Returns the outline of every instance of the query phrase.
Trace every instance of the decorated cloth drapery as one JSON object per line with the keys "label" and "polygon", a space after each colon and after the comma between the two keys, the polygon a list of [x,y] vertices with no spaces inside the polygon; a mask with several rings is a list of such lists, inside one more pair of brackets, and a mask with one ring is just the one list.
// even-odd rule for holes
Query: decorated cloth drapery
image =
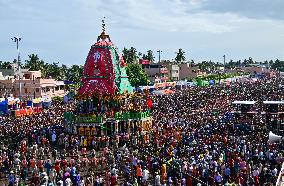
{"label": "decorated cloth drapery", "polygon": [[82,84],[79,90],[79,94],[86,95],[90,96],[94,94],[108,95],[112,95],[116,93],[130,92],[134,91],[130,84],[127,77],[125,68],[125,64],[121,56],[118,55],[117,49],[112,42],[108,41],[100,41],[93,45],[90,50],[84,66],[84,68],[82,80]]}

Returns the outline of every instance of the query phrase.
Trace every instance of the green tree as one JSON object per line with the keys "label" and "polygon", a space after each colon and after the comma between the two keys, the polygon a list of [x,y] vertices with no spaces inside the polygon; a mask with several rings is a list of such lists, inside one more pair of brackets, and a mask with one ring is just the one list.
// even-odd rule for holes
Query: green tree
{"label": "green tree", "polygon": [[147,60],[148,58],[149,57],[145,54],[143,54],[142,57],[143,60]]}
{"label": "green tree", "polygon": [[251,64],[255,63],[254,62],[252,58],[253,57],[249,57],[248,63]]}
{"label": "green tree", "polygon": [[182,63],[183,62],[186,60],[185,53],[181,48],[177,51],[179,52],[176,52],[175,62],[176,60],[178,63]]}
{"label": "green tree", "polygon": [[126,72],[129,78],[129,81],[132,86],[137,88],[139,86],[143,86],[147,85],[149,81],[147,75],[140,65],[138,64],[129,64],[126,69]]}
{"label": "green tree", "polygon": [[128,64],[135,63],[137,63],[138,59],[137,50],[133,47],[129,48],[131,49],[124,48],[122,52],[123,53],[123,57],[124,61]]}
{"label": "green tree", "polygon": [[7,69],[11,68],[11,62],[7,61],[0,61],[0,69]]}
{"label": "green tree", "polygon": [[47,71],[47,63],[46,63],[42,60],[39,58],[37,54],[32,54],[27,56],[30,58],[24,62],[26,63],[22,66],[25,68],[29,69],[31,71],[41,71],[41,75],[42,77],[46,77]]}
{"label": "green tree", "polygon": [[155,58],[153,54],[153,51],[152,50],[148,50],[147,52],[146,59],[150,61],[152,64],[154,62]]}
{"label": "green tree", "polygon": [[284,61],[281,61],[278,59],[277,58],[271,66],[271,68],[279,71],[284,72]]}
{"label": "green tree", "polygon": [[68,80],[75,83],[76,84],[80,84],[82,75],[83,73],[83,66],[81,65],[72,65],[68,70],[66,74],[66,76],[67,80]]}
{"label": "green tree", "polygon": [[60,69],[60,73],[59,78],[61,80],[66,80],[66,76],[68,71],[68,67],[67,66],[62,64]]}
{"label": "green tree", "polygon": [[46,73],[46,77],[51,77],[57,80],[64,80],[65,78],[65,74],[63,74],[63,70],[62,65],[60,68],[59,63],[60,62],[54,62],[51,64],[46,64],[47,71]]}
{"label": "green tree", "polygon": [[238,60],[236,63],[236,67],[240,67],[241,65],[241,60]]}
{"label": "green tree", "polygon": [[28,68],[31,71],[37,71],[42,70],[45,66],[45,64],[43,60],[40,60],[37,54],[30,54],[32,55],[28,55],[29,59],[25,61],[24,68]]}
{"label": "green tree", "polygon": [[141,52],[138,52],[138,58],[141,59],[143,55]]}
{"label": "green tree", "polygon": [[243,64],[242,62],[243,66],[245,66],[249,64],[249,63],[247,59],[244,59]]}
{"label": "green tree", "polygon": [[122,55],[125,62],[128,63],[129,59],[128,60],[129,56],[129,50],[128,49],[124,47],[124,49],[122,51]]}

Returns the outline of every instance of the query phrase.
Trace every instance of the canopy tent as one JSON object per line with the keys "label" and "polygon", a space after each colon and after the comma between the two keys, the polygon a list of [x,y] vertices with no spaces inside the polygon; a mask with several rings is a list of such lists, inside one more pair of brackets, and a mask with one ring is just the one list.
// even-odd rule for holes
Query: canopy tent
{"label": "canopy tent", "polygon": [[27,106],[32,107],[33,107],[33,101],[32,100],[28,100],[27,102]]}
{"label": "canopy tent", "polygon": [[6,100],[2,101],[0,103],[0,112],[3,113],[7,113],[8,111],[8,101]]}
{"label": "canopy tent", "polygon": [[256,103],[256,101],[235,101],[231,103],[234,104],[241,104],[252,105]]}
{"label": "canopy tent", "polygon": [[205,80],[198,79],[197,82],[197,86],[208,86],[209,85],[209,81],[205,81]]}
{"label": "canopy tent", "polygon": [[162,95],[171,94],[175,92],[169,89],[165,89],[163,90],[157,90],[153,91],[153,94],[160,95]]}
{"label": "canopy tent", "polygon": [[215,80],[209,80],[209,85],[214,85],[215,84]]}
{"label": "canopy tent", "polygon": [[284,104],[284,101],[263,101],[264,104],[270,104],[268,105],[277,104]]}
{"label": "canopy tent", "polygon": [[42,106],[45,108],[49,108],[51,105],[51,101],[47,102],[42,102]]}

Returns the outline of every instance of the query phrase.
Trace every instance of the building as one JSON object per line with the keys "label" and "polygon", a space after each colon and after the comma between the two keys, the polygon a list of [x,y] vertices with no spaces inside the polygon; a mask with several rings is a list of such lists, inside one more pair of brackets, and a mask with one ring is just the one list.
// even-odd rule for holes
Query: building
{"label": "building", "polygon": [[184,64],[180,64],[180,68],[179,77],[180,80],[187,80],[192,79],[198,77],[201,73],[198,67],[196,66],[192,66],[188,63],[182,63]]}
{"label": "building", "polygon": [[149,60],[142,60],[144,59],[139,60],[139,64],[141,64],[142,66],[142,67],[148,76],[151,82],[154,82],[159,81],[164,82],[170,79],[168,74],[169,72],[167,66],[163,64],[157,64],[159,63],[153,64],[151,64]]}
{"label": "building", "polygon": [[[7,69],[0,69],[1,75],[2,73],[1,77],[7,77],[9,76],[14,77],[15,73],[16,74],[18,70],[18,65],[16,63],[12,63]],[[24,73],[28,71],[28,69],[21,69],[21,73]]]}
{"label": "building", "polygon": [[169,80],[173,81],[177,81],[181,78],[179,78],[180,68],[178,64],[168,61],[165,61],[161,62],[162,65],[168,69],[168,72],[167,70]]}
{"label": "building", "polygon": [[240,67],[233,69],[227,69],[226,72],[231,73],[235,73],[240,72],[252,74],[268,73],[272,72],[270,71],[273,71],[268,68],[264,66],[259,66],[256,65],[252,66]]}
{"label": "building", "polygon": [[180,69],[179,65],[175,64],[173,64],[169,63],[168,66],[169,71],[168,73],[170,80],[174,81],[178,81],[180,78],[179,79],[180,73]]}
{"label": "building", "polygon": [[41,76],[41,72],[39,71],[35,71],[21,70],[21,78],[19,81],[19,77],[16,73],[16,71],[12,71],[7,74],[8,70],[14,70],[12,69],[0,69],[0,72],[2,72],[2,76],[0,79],[0,96],[3,97],[7,97],[11,95],[11,94],[15,97],[21,97],[24,99],[43,97],[65,96],[65,89],[64,82],[62,81],[57,81],[54,79],[42,79]]}

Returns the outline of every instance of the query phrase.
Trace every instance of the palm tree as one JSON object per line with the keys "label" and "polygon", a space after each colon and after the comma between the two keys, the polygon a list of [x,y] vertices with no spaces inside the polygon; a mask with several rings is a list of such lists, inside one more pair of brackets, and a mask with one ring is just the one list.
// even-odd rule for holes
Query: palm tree
{"label": "palm tree", "polygon": [[71,68],[68,69],[66,76],[67,80],[68,80],[75,83],[75,84],[79,84],[80,83],[83,72],[83,66],[79,65],[81,66],[77,65],[72,65]]}
{"label": "palm tree", "polygon": [[137,63],[138,55],[137,54],[137,50],[133,47],[132,46],[129,50],[130,60],[132,63]]}
{"label": "palm tree", "polygon": [[142,57],[142,59],[147,60],[148,60],[152,63],[153,63],[155,58],[153,54],[153,51],[152,50],[148,50],[147,53],[148,54],[143,54]]}
{"label": "palm tree", "polygon": [[190,64],[191,67],[195,66],[195,63],[193,59],[192,61],[191,59]]}
{"label": "palm tree", "polygon": [[137,51],[134,47],[129,48],[131,49],[124,48],[122,52],[123,54],[124,61],[129,64],[133,63],[137,63],[138,58]]}
{"label": "palm tree", "polygon": [[141,59],[143,55],[141,52],[138,52],[138,58]]}
{"label": "palm tree", "polygon": [[58,64],[60,63],[58,62],[54,62],[51,64],[47,64],[47,72],[46,76],[49,77],[51,77],[57,80],[62,80],[65,78],[62,78],[62,75],[61,68]]}
{"label": "palm tree", "polygon": [[243,64],[245,67],[248,63],[248,60],[246,59],[244,59]]}
{"label": "palm tree", "polygon": [[239,67],[241,66],[241,60],[238,60],[236,64],[238,68]]}
{"label": "palm tree", "polygon": [[252,58],[250,56],[248,62],[250,63],[248,64],[253,64],[254,63]]}
{"label": "palm tree", "polygon": [[0,61],[0,69],[9,69],[11,67],[11,63],[7,61]]}
{"label": "palm tree", "polygon": [[60,80],[65,80],[66,79],[66,75],[68,70],[68,67],[67,66],[62,64],[61,68],[60,69]]}
{"label": "palm tree", "polygon": [[185,53],[181,48],[177,51],[179,52],[176,52],[175,62],[176,61],[179,63],[181,63],[185,61],[186,60],[185,55]]}
{"label": "palm tree", "polygon": [[148,60],[152,63],[153,63],[155,58],[153,54],[153,51],[152,50],[148,50],[147,53]]}
{"label": "palm tree", "polygon": [[32,55],[28,55],[29,59],[25,61],[24,68],[28,68],[31,71],[41,71],[42,73],[43,78],[45,75],[46,65],[44,61],[39,59],[38,55],[36,54],[30,54]]}

